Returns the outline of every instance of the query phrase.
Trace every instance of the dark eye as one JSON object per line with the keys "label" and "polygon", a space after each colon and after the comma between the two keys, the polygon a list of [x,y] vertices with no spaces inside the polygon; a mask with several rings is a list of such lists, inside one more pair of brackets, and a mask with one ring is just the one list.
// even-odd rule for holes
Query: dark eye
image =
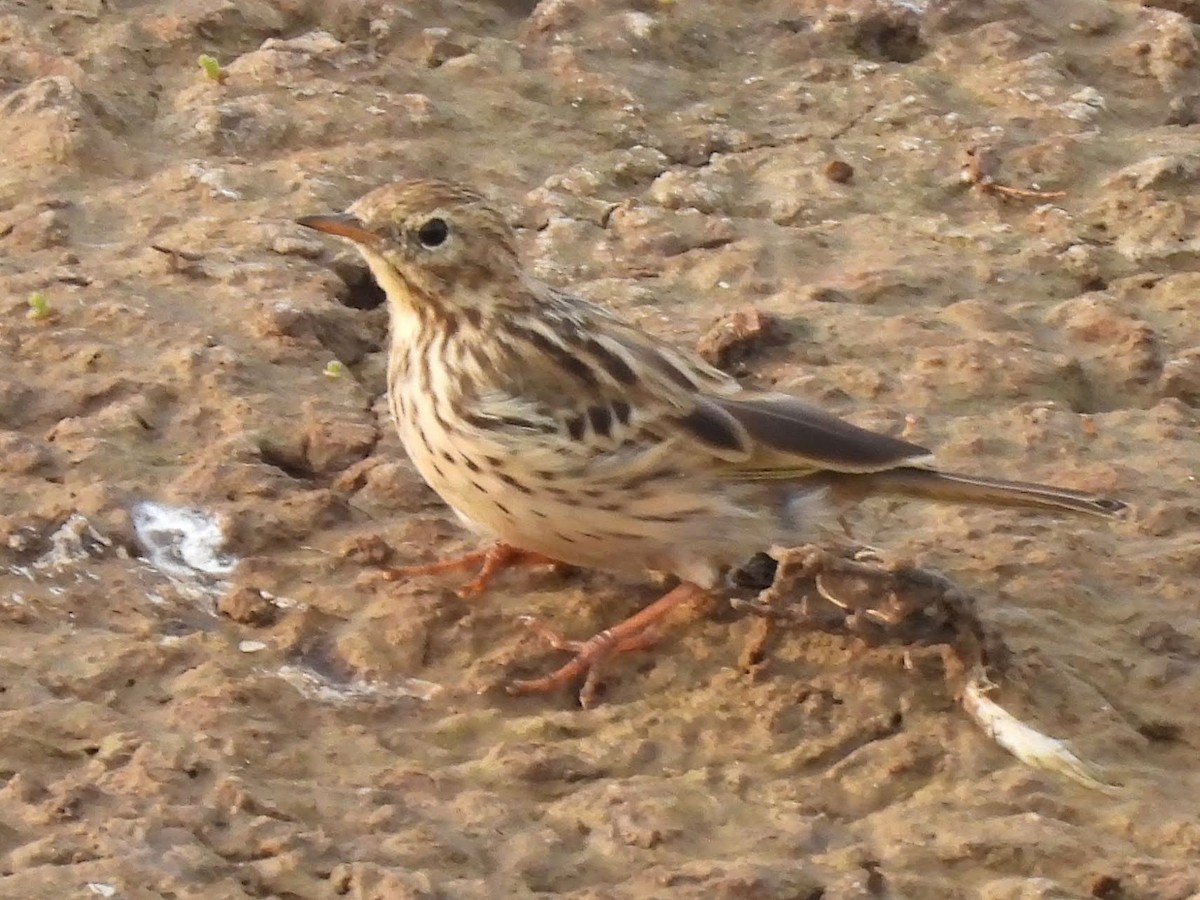
{"label": "dark eye", "polygon": [[449,226],[443,218],[432,218],[424,223],[417,232],[418,239],[423,246],[430,248],[439,246],[445,242],[449,234]]}

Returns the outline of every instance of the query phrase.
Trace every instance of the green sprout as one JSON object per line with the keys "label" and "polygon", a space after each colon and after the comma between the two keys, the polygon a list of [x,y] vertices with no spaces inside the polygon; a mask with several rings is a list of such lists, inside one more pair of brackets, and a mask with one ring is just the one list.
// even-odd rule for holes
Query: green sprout
{"label": "green sprout", "polygon": [[35,321],[44,320],[53,316],[54,312],[45,296],[40,292],[33,292],[28,299],[28,310],[26,314],[28,318]]}
{"label": "green sprout", "polygon": [[322,373],[327,377],[332,378],[339,378],[344,376],[347,370],[343,363],[336,360],[328,362]]}
{"label": "green sprout", "polygon": [[198,63],[207,78],[219,84],[224,84],[229,74],[224,70],[216,58],[207,54],[203,54],[198,57]]}

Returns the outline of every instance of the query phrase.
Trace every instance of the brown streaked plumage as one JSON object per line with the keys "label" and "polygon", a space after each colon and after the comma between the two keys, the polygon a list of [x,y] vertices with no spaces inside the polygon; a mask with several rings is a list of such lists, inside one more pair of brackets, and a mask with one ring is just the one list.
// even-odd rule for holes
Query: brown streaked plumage
{"label": "brown streaked plumage", "polygon": [[628,621],[579,646],[577,659],[546,679],[516,684],[517,691],[549,689],[586,671],[585,702],[603,659],[644,642],[647,625],[674,605],[718,585],[725,569],[774,544],[797,544],[819,527],[829,504],[872,494],[905,495],[939,500],[1116,515],[1125,504],[1084,492],[939,471],[926,447],[860,428],[787,394],[749,391],[693,354],[647,334],[600,307],[537,281],[523,271],[507,221],[480,194],[461,186],[435,180],[409,180],[374,189],[341,214],[303,217],[299,224],[353,240],[388,298],[391,326],[388,384],[391,410],[407,450],[421,475],[472,529],[512,549],[470,555],[486,569],[471,586],[480,589],[493,570],[520,557],[549,559],[631,575],[654,570],[676,574],[685,584]]}

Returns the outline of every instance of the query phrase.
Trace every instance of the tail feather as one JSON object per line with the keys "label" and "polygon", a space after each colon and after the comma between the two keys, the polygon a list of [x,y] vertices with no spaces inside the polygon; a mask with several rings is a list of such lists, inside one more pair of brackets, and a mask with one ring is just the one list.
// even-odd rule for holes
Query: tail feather
{"label": "tail feather", "polygon": [[868,475],[873,492],[962,503],[1068,511],[1107,517],[1117,516],[1128,506],[1123,501],[1078,491],[1041,484],[1003,480],[921,468],[901,467]]}

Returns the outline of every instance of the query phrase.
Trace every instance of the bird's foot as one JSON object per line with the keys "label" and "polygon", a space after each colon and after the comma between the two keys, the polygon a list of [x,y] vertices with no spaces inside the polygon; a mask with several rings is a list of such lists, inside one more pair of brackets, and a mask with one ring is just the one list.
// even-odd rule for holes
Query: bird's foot
{"label": "bird's foot", "polygon": [[574,682],[582,675],[584,680],[579,696],[580,705],[587,709],[594,705],[604,667],[617,654],[649,648],[660,638],[658,622],[672,610],[683,604],[706,596],[702,588],[685,582],[614,627],[605,630],[584,641],[567,640],[532,617],[524,617],[525,624],[554,648],[574,653],[575,658],[548,675],[538,679],[513,681],[507,686],[508,693],[516,695],[551,692]]}
{"label": "bird's foot", "polygon": [[470,552],[454,558],[418,565],[387,568],[385,572],[389,580],[393,580],[465,570],[478,566],[479,570],[475,577],[461,586],[456,593],[463,598],[473,597],[483,592],[494,577],[503,570],[523,566],[546,565],[556,566],[560,564],[557,560],[501,542],[496,542],[488,547]]}

